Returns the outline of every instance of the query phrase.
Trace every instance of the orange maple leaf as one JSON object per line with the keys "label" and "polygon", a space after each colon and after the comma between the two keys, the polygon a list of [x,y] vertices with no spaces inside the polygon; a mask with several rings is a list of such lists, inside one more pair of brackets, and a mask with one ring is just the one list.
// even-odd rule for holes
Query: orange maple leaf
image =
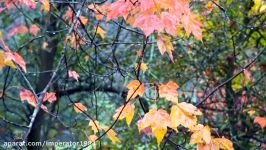
{"label": "orange maple leaf", "polygon": [[47,101],[51,103],[55,102],[57,100],[56,93],[52,92],[49,92],[45,93],[45,94],[43,102]]}
{"label": "orange maple leaf", "polygon": [[204,126],[200,124],[199,124],[195,126],[190,129],[193,133],[191,136],[190,144],[196,144],[194,143],[200,144],[204,143],[205,144],[209,144],[211,141],[211,134],[210,127],[208,126]]}
{"label": "orange maple leaf", "polygon": [[171,81],[170,81],[165,85],[160,85],[159,88],[159,96],[162,98],[166,98],[166,99],[175,103],[178,103],[178,94],[177,90],[179,86],[175,83]]}
{"label": "orange maple leaf", "polygon": [[254,123],[256,123],[260,125],[262,129],[266,127],[266,118],[264,117],[257,116],[256,118],[255,116]]}
{"label": "orange maple leaf", "polygon": [[171,109],[171,113],[170,113],[172,124],[173,122],[174,127],[179,127],[177,126],[181,125],[187,128],[190,128],[197,124],[197,119],[196,115],[202,115],[201,111],[199,111],[196,107],[191,104],[184,102],[180,103],[176,104],[178,105],[173,105]]}
{"label": "orange maple leaf", "polygon": [[49,12],[50,10],[50,5],[49,0],[40,0],[40,1],[43,5],[42,4],[41,9],[45,11],[45,12]]}
{"label": "orange maple leaf", "polygon": [[[26,101],[31,105],[34,107],[36,107],[38,102],[37,98],[35,97],[31,91],[24,89],[24,90],[20,92],[20,98],[22,102]],[[46,106],[45,105],[41,105],[41,108],[46,111],[48,110]]]}
{"label": "orange maple leaf", "polygon": [[143,84],[141,84],[138,80],[134,80],[130,82],[127,86],[127,87],[129,90],[127,96],[127,100],[126,98],[127,102],[129,99],[133,99],[137,97],[138,96],[143,96],[144,92],[145,92],[145,88]]}
{"label": "orange maple leaf", "polygon": [[157,140],[158,145],[160,144],[165,135],[167,131],[167,127],[173,128],[172,127],[171,119],[169,115],[165,110],[161,109],[157,110],[156,109],[152,109],[147,113],[146,113],[142,119],[138,121],[138,127],[139,131],[141,131],[148,127],[150,127]]}

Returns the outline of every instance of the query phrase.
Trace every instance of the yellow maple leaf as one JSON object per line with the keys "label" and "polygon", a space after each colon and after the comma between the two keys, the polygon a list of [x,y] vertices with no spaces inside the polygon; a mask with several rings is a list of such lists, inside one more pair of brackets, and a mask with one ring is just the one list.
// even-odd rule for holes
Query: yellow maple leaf
{"label": "yellow maple leaf", "polygon": [[209,144],[211,141],[211,136],[210,127],[208,126],[204,126],[200,124],[196,125],[193,129],[193,126],[192,129],[191,129],[193,133],[191,136],[190,144],[196,144],[194,143],[201,144]]}
{"label": "yellow maple leaf", "polygon": [[197,124],[197,120],[196,115],[202,115],[202,114],[196,107],[191,104],[184,102],[172,106],[170,115],[171,119],[172,122],[174,127],[179,127],[177,126],[181,125],[187,128],[190,128]]}
{"label": "yellow maple leaf", "polygon": [[102,39],[106,38],[105,37],[106,31],[102,28],[99,26],[97,26],[99,27],[95,29],[97,30],[96,33],[99,34]]}
{"label": "yellow maple leaf", "polygon": [[167,52],[172,62],[174,62],[172,51],[174,51],[174,48],[171,42],[171,37],[168,36],[163,34],[159,34],[157,38],[157,45],[162,56],[165,52]]}
{"label": "yellow maple leaf", "polygon": [[234,150],[233,145],[233,143],[229,140],[223,137],[221,138],[214,138],[213,141],[215,144],[219,145],[219,148],[225,150]]}
{"label": "yellow maple leaf", "polygon": [[141,67],[140,65],[142,71],[145,72],[147,71],[148,67],[146,63],[141,63]]}
{"label": "yellow maple leaf", "polygon": [[144,85],[142,84],[137,80],[134,80],[128,84],[127,87],[129,90],[127,96],[127,102],[129,99],[133,99],[137,97],[138,96],[143,96],[145,89]]}
{"label": "yellow maple leaf", "polygon": [[16,68],[16,66],[13,62],[11,58],[6,57],[5,53],[2,51],[0,51],[0,71],[5,65],[11,67],[12,68]]}
{"label": "yellow maple leaf", "polygon": [[[117,136],[117,134],[113,131],[115,130],[110,129],[107,133],[107,135],[109,138],[114,144],[119,143],[121,142]],[[109,129],[107,126],[104,126],[102,127],[105,132]]]}
{"label": "yellow maple leaf", "polygon": [[152,131],[154,134],[156,138],[158,146],[159,146],[165,135],[167,131],[167,128],[153,128]]}
{"label": "yellow maple leaf", "polygon": [[142,119],[138,121],[138,127],[139,131],[141,131],[148,127],[150,127],[157,140],[157,141],[158,146],[161,142],[167,131],[167,127],[173,128],[169,114],[164,110],[163,109],[155,110],[157,109],[152,109],[147,113],[146,113]]}
{"label": "yellow maple leaf", "polygon": [[50,10],[50,5],[49,0],[43,0],[39,1],[44,5],[40,6],[42,7],[40,8],[46,12],[49,12]]}
{"label": "yellow maple leaf", "polygon": [[[119,119],[120,120],[125,118],[126,120],[127,125],[129,126],[134,116],[135,108],[134,104],[132,104],[128,103],[123,110],[124,111],[122,111],[122,109],[124,106],[119,107],[116,111],[116,113],[117,114],[113,115],[113,119],[116,120],[118,116],[119,116],[118,120]],[[121,114],[120,113],[121,111],[123,112]],[[120,117],[119,115],[120,114]]]}

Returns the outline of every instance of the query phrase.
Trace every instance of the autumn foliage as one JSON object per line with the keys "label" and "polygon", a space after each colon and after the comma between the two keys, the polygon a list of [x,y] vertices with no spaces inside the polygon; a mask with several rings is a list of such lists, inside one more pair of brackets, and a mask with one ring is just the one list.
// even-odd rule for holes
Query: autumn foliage
{"label": "autumn foliage", "polygon": [[[133,143],[140,149],[173,148],[207,150],[228,150],[248,148],[265,148],[265,130],[266,126],[265,109],[265,86],[259,84],[265,84],[265,63],[261,57],[265,54],[266,32],[262,30],[265,25],[266,2],[259,0],[255,0],[251,2],[215,1],[165,0],[118,0],[102,2],[80,1],[66,2],[46,0],[0,0],[1,5],[0,12],[1,22],[9,28],[0,30],[0,70],[1,76],[0,103],[0,124],[6,126],[0,129],[0,137],[9,129],[17,137],[22,135],[19,140],[26,142],[48,140],[52,137],[60,135],[59,140],[65,140],[75,134],[75,140],[89,141],[88,145],[82,145],[77,148],[105,149],[105,145],[111,149],[121,149]],[[18,13],[22,15],[16,22],[12,23],[12,13]],[[241,18],[231,19],[237,15]],[[13,111],[15,107],[19,108]]]}

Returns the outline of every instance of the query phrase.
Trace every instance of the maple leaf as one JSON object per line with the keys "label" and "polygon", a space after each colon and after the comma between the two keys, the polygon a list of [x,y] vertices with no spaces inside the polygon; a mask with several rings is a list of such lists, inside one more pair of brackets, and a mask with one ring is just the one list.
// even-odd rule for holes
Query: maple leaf
{"label": "maple leaf", "polygon": [[99,34],[102,39],[106,38],[105,37],[105,33],[106,34],[105,30],[98,26],[96,29],[96,33]]}
{"label": "maple leaf", "polygon": [[56,93],[52,92],[46,92],[44,97],[43,102],[47,101],[51,103],[55,102],[57,100]]}
{"label": "maple leaf", "polygon": [[210,127],[208,126],[204,126],[200,124],[199,124],[195,126],[190,129],[193,133],[191,136],[190,144],[196,144],[194,143],[200,144],[204,143],[205,144],[209,144],[211,141],[211,136]]}
{"label": "maple leaf", "polygon": [[145,63],[141,63],[141,66],[140,67],[143,72],[146,72],[148,68],[147,64]]}
{"label": "maple leaf", "polygon": [[212,140],[209,144],[203,144],[201,143],[197,144],[197,150],[219,150],[219,145],[215,144]]}
{"label": "maple leaf", "polygon": [[29,31],[32,35],[37,36],[37,35],[40,30],[41,29],[37,26],[39,25],[34,24],[32,26],[31,24]]}
{"label": "maple leaf", "polygon": [[68,76],[73,78],[78,81],[80,81],[78,79],[80,78],[79,74],[75,71],[69,70],[68,72]]}
{"label": "maple leaf", "polygon": [[7,37],[9,38],[17,34],[22,35],[26,33],[27,31],[28,33],[28,28],[27,27],[23,25],[18,25],[20,26],[17,26],[13,28],[8,32]]}
{"label": "maple leaf", "polygon": [[162,98],[166,98],[168,100],[173,102],[177,104],[178,102],[178,94],[177,90],[179,86],[175,83],[171,81],[170,81],[165,85],[160,85],[159,88],[159,96]]}
{"label": "maple leaf", "polygon": [[11,61],[13,61],[19,65],[23,70],[25,73],[26,71],[26,64],[24,60],[18,53],[6,52],[5,55],[5,61],[4,61],[6,65],[7,65],[13,68],[16,68],[15,64]]}
{"label": "maple leaf", "polygon": [[254,123],[256,123],[260,125],[262,129],[266,127],[266,118],[264,117],[257,116],[256,118],[255,116]]}
{"label": "maple leaf", "polygon": [[108,21],[112,19],[114,19],[120,17],[124,17],[124,19],[126,19],[129,13],[133,7],[133,4],[129,1],[119,0],[113,3],[109,4],[106,5],[107,13],[107,18],[106,20]]}
{"label": "maple leaf", "polygon": [[105,6],[107,5],[98,6],[100,5],[98,5],[91,4],[87,7],[92,10],[93,10],[96,20],[102,20],[104,17],[104,15],[103,15],[107,10]]}
{"label": "maple leaf", "polygon": [[6,52],[5,55],[5,64],[14,68],[16,68],[16,66],[12,64],[12,60],[13,61],[17,64],[22,68],[25,73],[26,71],[26,62],[24,60],[18,53]]}
{"label": "maple leaf", "polygon": [[81,21],[83,25],[87,25],[89,21],[88,18],[84,17],[85,16],[80,16],[79,18]]}
{"label": "maple leaf", "polygon": [[157,38],[157,45],[159,50],[162,55],[166,52],[167,52],[172,62],[174,62],[172,51],[174,51],[174,48],[171,42],[171,38],[169,36],[161,34],[159,34]]}
{"label": "maple leaf", "polygon": [[[37,105],[38,100],[37,99],[33,94],[31,91],[25,89],[21,91],[20,94],[20,98],[22,102],[26,101],[31,105],[34,107],[38,106]],[[41,105],[41,108],[46,111],[48,110],[46,106],[45,105]]]}
{"label": "maple leaf", "polygon": [[155,7],[155,1],[153,0],[139,0],[140,4],[141,11],[146,11],[147,10]]}
{"label": "maple leaf", "polygon": [[107,132],[107,135],[109,138],[110,140],[111,138],[111,140],[114,144],[119,143],[120,143],[120,141],[115,132],[113,131],[115,130],[110,129],[108,132],[107,131],[109,128],[106,126],[102,126],[102,127],[105,132]]}
{"label": "maple leaf", "polygon": [[74,109],[77,113],[81,113],[85,111],[87,111],[87,107],[85,106],[81,103],[74,103]]}
{"label": "maple leaf", "polygon": [[151,128],[153,133],[155,136],[157,140],[158,145],[160,144],[165,135],[167,131],[167,127],[173,128],[172,127],[171,119],[169,115],[165,110],[161,109],[157,110],[156,109],[152,109],[147,113],[146,113],[142,119],[138,121],[138,127],[139,131],[141,131],[146,128],[149,127]]}
{"label": "maple leaf", "polygon": [[45,11],[45,12],[49,12],[50,10],[50,5],[49,0],[40,0],[40,1],[43,5],[42,4],[41,9]]}
{"label": "maple leaf", "polygon": [[94,132],[94,133],[98,133],[101,129],[100,123],[96,120],[92,121],[93,120],[90,120],[89,125],[92,129]]}
{"label": "maple leaf", "polygon": [[178,25],[177,23],[178,21],[174,15],[167,12],[163,12],[161,15],[162,22],[167,33],[172,34],[170,35],[176,36],[177,34],[177,29]]}
{"label": "maple leaf", "polygon": [[137,18],[136,19],[133,25],[133,27],[137,27],[143,30],[143,31],[145,35],[145,36],[149,36],[151,34],[155,31],[157,31],[162,32],[164,28],[164,25],[161,20],[157,15],[145,15],[141,16]]}
{"label": "maple leaf", "polygon": [[[117,119],[119,120],[124,119],[125,117],[127,125],[130,126],[130,124],[134,116],[135,111],[135,107],[134,104],[128,103],[127,103],[124,109],[123,110],[123,111],[122,110],[122,108],[125,106],[122,106],[117,109],[116,108],[116,113],[117,114],[113,115],[113,119],[116,120],[118,116],[120,117]],[[120,112],[122,111],[122,113],[120,114]],[[118,115],[121,114],[119,115],[121,116]]]}
{"label": "maple leaf", "polygon": [[127,102],[129,99],[133,99],[137,97],[138,96],[143,96],[144,92],[145,92],[145,88],[143,84],[141,84],[138,80],[134,80],[130,82],[127,86],[127,87],[129,90],[127,96],[127,100],[126,98]]}
{"label": "maple leaf", "polygon": [[213,141],[216,145],[218,145],[220,149],[227,150],[234,150],[233,145],[233,143],[229,140],[223,137],[221,138],[214,138]]}
{"label": "maple leaf", "polygon": [[190,128],[197,124],[197,120],[196,115],[202,115],[202,114],[196,107],[191,104],[184,102],[180,103],[176,105],[173,105],[171,109],[171,113],[170,113],[172,124],[173,122],[174,127],[179,127],[177,126],[181,125],[187,128]]}
{"label": "maple leaf", "polygon": [[202,25],[200,21],[199,17],[189,12],[188,12],[182,17],[181,21],[184,27],[187,34],[190,35],[191,33],[198,39],[202,41],[202,29],[201,27]]}

